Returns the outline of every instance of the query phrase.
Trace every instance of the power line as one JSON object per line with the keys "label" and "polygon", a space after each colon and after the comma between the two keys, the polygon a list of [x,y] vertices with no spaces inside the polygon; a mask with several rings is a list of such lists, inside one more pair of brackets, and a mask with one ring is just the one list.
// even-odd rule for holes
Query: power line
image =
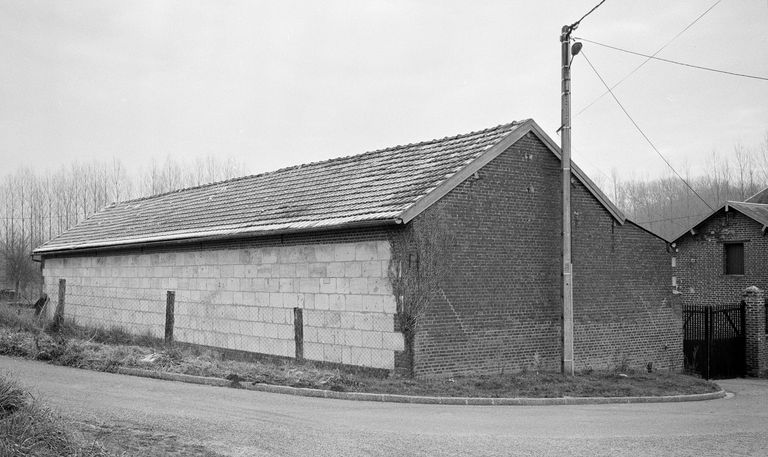
{"label": "power line", "polygon": [[701,214],[697,214],[686,216],[672,217],[652,220],[642,221],[635,221],[638,223],[648,223],[667,222],[667,221],[671,222],[682,219],[686,219],[697,218],[709,215],[711,213],[703,213]]}
{"label": "power line", "polygon": [[581,53],[591,68],[609,92],[624,113],[643,137],[653,149],[662,159],[678,178],[709,208],[713,211],[713,209],[690,185],[674,168],[670,163],[663,155],[639,126],[620,102],[611,89],[596,69],[583,51]]}
{"label": "power line", "polygon": [[758,76],[722,70],[671,60],[640,53],[609,45],[580,37],[574,37],[574,39],[594,44],[619,51],[631,54],[665,62],[688,67],[719,73],[746,78],[768,81],[768,77]]}
{"label": "power line", "polygon": [[595,6],[584,15],[577,21],[574,23],[570,25],[571,29],[575,29],[580,23],[583,20],[603,4],[607,0],[602,0],[600,3]]}
{"label": "power line", "polygon": [[[695,19],[671,39],[655,51],[652,55],[654,57],[657,55],[669,45],[689,29],[723,0],[718,0]],[[616,83],[611,86],[612,91],[652,59],[652,57],[648,57],[639,65],[632,70]],[[575,114],[573,118],[577,117],[592,106],[601,99],[610,92],[606,91],[591,102]]]}

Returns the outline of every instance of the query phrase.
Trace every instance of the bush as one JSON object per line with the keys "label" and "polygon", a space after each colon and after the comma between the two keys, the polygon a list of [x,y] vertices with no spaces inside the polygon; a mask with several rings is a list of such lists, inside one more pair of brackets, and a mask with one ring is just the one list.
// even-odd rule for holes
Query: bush
{"label": "bush", "polygon": [[0,326],[29,332],[36,332],[41,330],[40,322],[32,316],[32,310],[20,307],[8,305],[0,305]]}
{"label": "bush", "polygon": [[6,378],[0,378],[0,420],[15,412],[26,405],[27,393],[14,382]]}

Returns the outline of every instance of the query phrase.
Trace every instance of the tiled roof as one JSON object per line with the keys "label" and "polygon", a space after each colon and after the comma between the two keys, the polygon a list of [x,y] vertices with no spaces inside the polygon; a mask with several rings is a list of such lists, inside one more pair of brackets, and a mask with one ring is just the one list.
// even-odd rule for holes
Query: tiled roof
{"label": "tiled roof", "polygon": [[764,226],[768,226],[768,204],[764,204],[741,202],[728,202],[727,206],[728,206],[737,210],[743,214],[751,218]]}
{"label": "tiled roof", "polygon": [[291,167],[275,171],[177,191],[145,198],[113,204],[35,250],[40,252],[241,233],[331,227],[357,222],[393,220],[439,184],[474,160],[520,126],[523,122],[514,122],[484,130],[446,138],[384,149],[357,155]]}
{"label": "tiled roof", "polygon": [[766,188],[746,200],[747,203],[751,203],[768,204],[768,188]]}
{"label": "tiled roof", "polygon": [[[35,254],[84,249],[122,246],[152,242],[167,242],[197,239],[226,238],[322,229],[407,222],[475,171],[530,131],[538,136],[558,158],[560,153],[557,147],[535,122],[527,119],[475,132],[282,169],[272,172],[239,178],[111,205],[36,249]],[[624,216],[574,163],[573,173],[620,223],[624,223]]]}

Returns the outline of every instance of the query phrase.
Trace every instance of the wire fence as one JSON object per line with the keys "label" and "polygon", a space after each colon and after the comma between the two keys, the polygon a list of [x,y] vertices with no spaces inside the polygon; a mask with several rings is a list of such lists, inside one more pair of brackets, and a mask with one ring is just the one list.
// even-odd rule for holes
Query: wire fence
{"label": "wire fence", "polygon": [[211,293],[195,290],[172,290],[113,287],[106,283],[102,286],[60,279],[58,283],[49,285],[50,304],[48,312],[50,318],[59,318],[83,327],[111,329],[118,328],[131,334],[208,347],[289,358],[375,368],[393,369],[395,352],[403,350],[402,334],[395,332],[393,314],[384,312],[381,297],[301,294],[283,294],[281,299],[259,300],[259,296],[222,291]]}

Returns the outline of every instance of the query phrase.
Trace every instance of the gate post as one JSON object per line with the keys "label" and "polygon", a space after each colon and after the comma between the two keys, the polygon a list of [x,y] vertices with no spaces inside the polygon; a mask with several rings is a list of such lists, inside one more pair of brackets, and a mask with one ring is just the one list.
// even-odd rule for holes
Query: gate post
{"label": "gate post", "polygon": [[747,373],[752,376],[768,377],[768,350],[766,347],[766,319],[765,314],[766,312],[763,291],[754,285],[745,289],[743,295],[743,302],[745,306],[745,348],[746,352],[745,357]]}
{"label": "gate post", "polygon": [[706,366],[704,367],[705,379],[711,379],[710,373],[711,357],[711,350],[712,328],[711,324],[712,312],[712,308],[708,306],[704,308],[705,312],[704,316],[705,318],[705,354]]}

